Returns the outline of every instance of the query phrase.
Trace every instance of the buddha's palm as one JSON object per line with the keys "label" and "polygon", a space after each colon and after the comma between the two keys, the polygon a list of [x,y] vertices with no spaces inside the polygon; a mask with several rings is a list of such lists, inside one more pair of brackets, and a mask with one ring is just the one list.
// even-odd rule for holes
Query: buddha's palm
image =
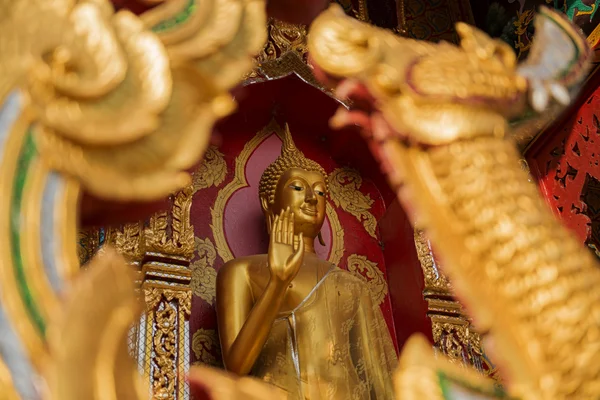
{"label": "buddha's palm", "polygon": [[302,263],[304,247],[302,234],[298,235],[298,243],[296,249],[294,249],[294,229],[293,214],[288,210],[282,211],[280,215],[275,217],[271,231],[271,237],[268,255],[268,262],[271,273],[271,277],[278,282],[290,282],[296,275]]}

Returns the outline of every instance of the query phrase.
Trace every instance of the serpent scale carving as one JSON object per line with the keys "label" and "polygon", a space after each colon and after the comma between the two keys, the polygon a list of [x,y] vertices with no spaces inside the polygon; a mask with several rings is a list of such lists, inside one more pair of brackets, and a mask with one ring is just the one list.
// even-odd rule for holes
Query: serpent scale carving
{"label": "serpent scale carving", "polygon": [[[417,226],[426,230],[437,250],[457,295],[469,312],[506,380],[511,395],[526,399],[591,399],[600,397],[600,294],[595,288],[600,284],[600,269],[590,253],[555,219],[519,164],[519,154],[509,136],[509,121],[533,112],[543,113],[552,102],[566,104],[587,72],[589,50],[575,29],[560,15],[542,8],[536,20],[536,40],[528,60],[518,66],[514,54],[507,46],[464,24],[456,26],[462,39],[461,46],[427,44],[399,37],[345,17],[338,7],[333,6],[314,22],[309,39],[309,49],[317,71],[323,79],[347,79],[337,88],[340,95],[371,97],[377,107],[350,112],[341,110],[331,123],[340,125],[358,122],[358,114],[368,114],[370,124],[365,133],[392,185]],[[405,363],[398,375],[398,389],[406,388],[406,375],[413,371]],[[409,348],[422,345],[412,340],[405,351],[414,355]]]}

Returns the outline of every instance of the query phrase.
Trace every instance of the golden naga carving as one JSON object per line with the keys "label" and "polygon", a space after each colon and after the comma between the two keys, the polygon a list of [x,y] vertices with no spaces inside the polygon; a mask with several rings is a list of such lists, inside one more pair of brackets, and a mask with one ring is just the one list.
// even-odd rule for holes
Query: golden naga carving
{"label": "golden naga carving", "polygon": [[[78,202],[83,190],[105,201],[149,201],[173,194],[173,219],[159,215],[151,222],[156,229],[146,230],[142,224],[128,225],[111,237],[132,262],[148,252],[168,252],[179,256],[179,265],[167,265],[155,260],[144,261],[142,291],[148,301],[146,329],[163,332],[143,347],[150,353],[146,370],[158,375],[152,395],[158,398],[183,398],[187,389],[183,383],[186,335],[184,322],[190,311],[189,270],[186,265],[193,253],[193,232],[188,216],[193,189],[189,170],[198,163],[207,147],[214,122],[235,109],[229,90],[251,69],[254,55],[261,49],[266,38],[265,0],[150,1],[159,5],[139,18],[126,10],[115,13],[109,0],[67,0],[47,1],[19,0],[0,2],[0,148],[0,237],[0,396],[27,399],[67,399],[147,398],[148,392],[139,385],[135,364],[129,359],[127,343],[130,328],[136,321],[140,308],[135,299],[134,280],[125,260],[108,247],[94,256],[87,269],[80,270],[77,255]],[[163,324],[173,322],[176,335]]]}
{"label": "golden naga carving", "polygon": [[[508,122],[530,111],[544,112],[553,100],[566,105],[588,71],[590,50],[577,30],[558,14],[542,7],[536,19],[536,37],[527,60],[519,65],[508,46],[467,25],[459,24],[457,29],[462,39],[460,46],[425,43],[398,37],[344,16],[341,8],[333,6],[313,23],[309,37],[309,49],[320,75],[348,79],[337,88],[340,95],[357,96],[365,92],[377,100],[377,108],[357,111],[370,113],[373,129],[364,133],[377,145],[379,159],[391,183],[416,226],[424,229],[434,244],[456,295],[467,308],[490,353],[497,362],[510,394],[525,399],[563,399],[598,398],[600,394],[599,336],[600,292],[594,289],[600,284],[600,270],[595,260],[553,216],[519,164],[519,156],[513,143],[504,137],[510,134]],[[331,123],[338,125],[354,122],[352,113],[341,111]],[[402,363],[397,379],[406,383],[415,369]],[[443,384],[437,379],[434,385],[419,398],[437,398],[433,390]],[[408,344],[405,353],[417,351]]]}
{"label": "golden naga carving", "polygon": [[[122,200],[161,198],[187,185],[191,179],[185,171],[200,160],[209,139],[213,122],[233,110],[233,101],[227,92],[252,66],[252,55],[260,50],[266,36],[264,2],[259,0],[165,2],[139,18],[124,10],[114,15],[108,0],[71,1],[65,0],[44,4],[20,0],[1,5],[3,14],[12,16],[3,19],[2,74],[0,81],[0,99],[17,86],[30,92],[33,108],[41,123],[35,129],[36,144],[43,158],[50,167],[80,180],[87,190],[101,197]],[[177,18],[183,11],[190,15],[185,22],[164,27],[167,16]],[[182,3],[196,7],[190,11],[176,8]],[[222,17],[233,8],[236,14]],[[28,12],[22,12],[19,7],[27,7]],[[218,24],[220,29],[212,29],[212,24]]]}

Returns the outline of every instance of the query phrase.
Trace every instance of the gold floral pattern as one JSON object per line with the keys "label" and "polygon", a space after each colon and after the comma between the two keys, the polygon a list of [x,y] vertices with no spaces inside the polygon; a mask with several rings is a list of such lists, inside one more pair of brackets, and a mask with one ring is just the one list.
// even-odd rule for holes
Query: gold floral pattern
{"label": "gold floral pattern", "polygon": [[191,263],[190,267],[192,271],[191,286],[193,294],[201,298],[212,306],[216,295],[216,278],[217,274],[213,266],[216,256],[216,250],[209,238],[202,239],[195,237],[195,246],[197,257],[195,261]]}
{"label": "gold floral pattern", "polygon": [[377,263],[368,260],[367,257],[361,255],[353,254],[347,258],[348,271],[364,280],[366,280],[371,291],[374,304],[380,305],[383,301],[388,292],[388,287],[382,271],[378,267]]}
{"label": "gold floral pattern", "polygon": [[193,335],[192,340],[192,349],[197,359],[197,363],[201,363],[219,367],[222,366],[222,361],[221,357],[219,339],[216,330],[199,328]]}
{"label": "gold floral pattern", "polygon": [[371,207],[374,202],[367,193],[366,195],[359,191],[362,184],[362,178],[357,170],[349,168],[337,168],[329,175],[329,182],[331,197],[335,205],[354,216],[358,221],[362,222],[365,229],[373,238],[377,238],[376,231],[377,225],[377,221],[370,211]]}
{"label": "gold floral pattern", "polygon": [[193,186],[193,192],[213,186],[219,186],[225,179],[227,172],[227,166],[222,153],[218,151],[217,146],[210,146],[205,154],[203,161],[196,171],[192,174]]}

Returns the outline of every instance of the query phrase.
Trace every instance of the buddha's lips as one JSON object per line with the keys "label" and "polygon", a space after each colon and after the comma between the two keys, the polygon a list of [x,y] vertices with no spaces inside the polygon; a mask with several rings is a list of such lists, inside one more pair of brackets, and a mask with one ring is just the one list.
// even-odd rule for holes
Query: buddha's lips
{"label": "buddha's lips", "polygon": [[313,208],[305,207],[301,207],[301,211],[308,215],[312,216],[316,216],[317,214],[317,210]]}

